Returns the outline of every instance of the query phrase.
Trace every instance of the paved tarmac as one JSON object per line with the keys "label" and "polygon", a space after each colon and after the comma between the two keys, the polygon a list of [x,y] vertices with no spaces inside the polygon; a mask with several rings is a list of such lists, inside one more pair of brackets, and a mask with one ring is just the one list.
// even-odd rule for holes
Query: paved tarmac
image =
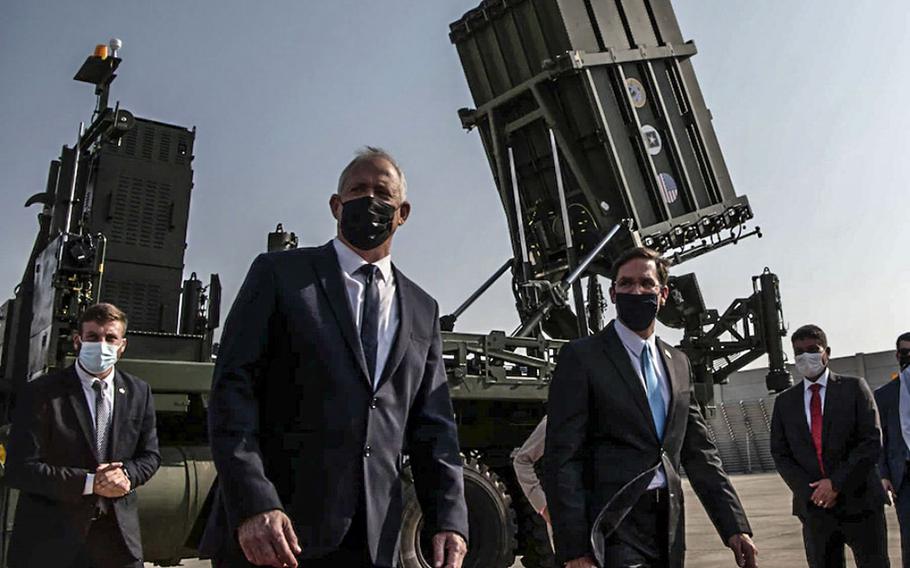
{"label": "paved tarmac", "polygon": [[[759,565],[763,568],[796,568],[806,565],[799,521],[790,514],[790,492],[778,475],[774,473],[734,476],[733,482],[743,502],[755,534],[754,539],[759,550]],[[723,545],[691,488],[686,484],[687,568],[721,568],[736,567],[731,552]],[[892,566],[900,567],[900,550],[898,526],[893,508],[886,508],[889,533],[889,549]],[[210,568],[209,561],[185,560],[182,565],[187,568]],[[855,567],[852,557],[848,552],[848,566]],[[522,568],[520,560],[512,568]]]}

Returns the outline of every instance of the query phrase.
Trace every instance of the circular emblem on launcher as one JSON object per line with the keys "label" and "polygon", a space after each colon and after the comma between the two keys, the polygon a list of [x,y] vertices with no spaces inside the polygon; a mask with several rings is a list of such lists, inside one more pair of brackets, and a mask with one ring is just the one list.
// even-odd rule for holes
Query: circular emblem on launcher
{"label": "circular emblem on launcher", "polygon": [[645,106],[647,102],[647,98],[643,84],[636,78],[631,77],[626,79],[626,83],[629,96],[633,104],[637,108],[641,108]]}
{"label": "circular emblem on launcher", "polygon": [[660,187],[662,195],[666,202],[669,204],[675,203],[679,196],[678,186],[674,178],[670,174],[664,173],[659,174]]}
{"label": "circular emblem on launcher", "polygon": [[646,124],[642,126],[640,131],[648,154],[654,156],[660,153],[662,149],[662,142],[660,134],[653,126]]}

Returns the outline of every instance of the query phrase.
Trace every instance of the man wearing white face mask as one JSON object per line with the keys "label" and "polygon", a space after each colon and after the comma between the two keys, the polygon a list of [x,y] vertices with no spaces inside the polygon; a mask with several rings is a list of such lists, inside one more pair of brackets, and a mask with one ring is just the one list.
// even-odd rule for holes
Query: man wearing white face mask
{"label": "man wearing white face mask", "polygon": [[114,368],[126,347],[126,315],[111,304],[94,304],[82,314],[73,344],[78,357],[75,365],[28,382],[16,404],[5,472],[5,481],[20,492],[8,554],[8,567],[63,566],[75,568],[122,568],[143,566],[137,502],[134,489],[148,481],[160,465],[153,401],[150,387],[144,381]]}
{"label": "man wearing white face mask", "polygon": [[845,544],[851,548],[858,568],[883,568],[889,566],[884,508],[886,497],[875,466],[881,451],[879,420],[872,394],[864,379],[837,374],[828,369],[830,350],[825,332],[816,325],[805,325],[796,330],[791,337],[797,373],[804,379],[779,395],[775,403],[771,428],[771,453],[781,476],[793,492],[793,513],[803,523],[803,536],[808,563],[811,568],[839,567],[845,565]]}

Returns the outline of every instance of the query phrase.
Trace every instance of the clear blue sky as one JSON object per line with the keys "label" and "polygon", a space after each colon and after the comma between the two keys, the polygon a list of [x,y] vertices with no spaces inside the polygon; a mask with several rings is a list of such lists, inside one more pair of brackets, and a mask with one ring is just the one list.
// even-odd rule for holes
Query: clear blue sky
{"label": "clear blue sky", "polygon": [[[187,273],[220,273],[228,307],[252,258],[265,247],[265,235],[280,221],[309,245],[325,243],[335,231],[327,203],[340,170],[362,144],[382,145],[399,157],[408,175],[413,216],[397,238],[393,257],[398,265],[438,299],[444,312],[453,308],[511,254],[504,216],[478,135],[462,131],[455,110],[472,104],[456,53],[447,36],[448,24],[476,4],[476,0],[356,2],[352,0],[247,2],[218,0],[184,2],[6,0],[0,9],[0,268],[0,293],[9,297],[22,272],[35,231],[37,208],[23,209],[25,198],[44,189],[48,161],[74,141],[79,120],[89,120],[94,101],[91,88],[70,79],[93,46],[115,36],[123,39],[123,63],[111,97],[139,116],[198,128],[193,198],[186,261]],[[897,333],[910,329],[906,282],[910,279],[907,171],[910,69],[905,55],[910,47],[910,5],[905,0],[768,2],[690,0],[674,2],[685,37],[697,42],[696,71],[738,193],[748,195],[764,235],[680,266],[680,271],[697,271],[708,303],[720,309],[751,290],[750,277],[768,266],[780,275],[787,322],[792,326],[812,321],[827,329],[835,354],[889,349]],[[460,331],[510,330],[517,320],[505,280],[460,319]]]}

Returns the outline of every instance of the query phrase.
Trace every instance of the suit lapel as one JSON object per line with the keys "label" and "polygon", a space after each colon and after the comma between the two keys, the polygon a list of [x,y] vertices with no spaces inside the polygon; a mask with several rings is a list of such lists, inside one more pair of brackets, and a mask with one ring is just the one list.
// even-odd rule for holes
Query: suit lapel
{"label": "suit lapel", "polygon": [[830,431],[839,407],[840,383],[839,376],[832,372],[829,372],[828,380],[826,385],[823,409],[822,434],[822,450],[824,455],[825,449],[829,447],[828,440]]}
{"label": "suit lapel", "polygon": [[372,390],[372,380],[369,376],[360,340],[345,289],[341,274],[341,270],[331,241],[323,246],[320,254],[317,258],[315,265],[321,286],[328,299],[340,329],[353,354],[359,366],[363,379],[367,381]]}
{"label": "suit lapel", "polygon": [[68,385],[69,399],[80,427],[93,456],[97,459],[97,452],[95,440],[95,428],[92,422],[91,414],[82,385],[81,380],[76,372],[75,365],[69,367]]}
{"label": "suit lapel", "polygon": [[376,386],[376,390],[390,378],[400,364],[410,342],[413,315],[412,296],[410,288],[411,283],[400,272],[393,264],[393,271],[396,287],[396,296],[400,323],[391,350]]}
{"label": "suit lapel", "polygon": [[126,426],[129,419],[132,400],[135,394],[123,378],[121,373],[115,369],[112,395],[114,400],[112,424],[111,445],[109,452],[111,461],[116,461],[117,452],[124,441],[122,439],[126,430]]}
{"label": "suit lapel", "polygon": [[690,381],[685,368],[676,367],[683,364],[680,357],[673,358],[668,345],[657,337],[655,344],[659,353],[660,358],[669,377],[671,398],[668,405],[668,410],[665,429],[665,440],[666,438],[666,432],[670,430],[670,426],[678,413],[678,402],[682,401],[682,394],[690,388]]}
{"label": "suit lapel", "polygon": [[603,334],[605,352],[618,371],[622,381],[629,390],[631,395],[645,418],[645,422],[656,439],[657,434],[650,408],[642,382],[632,366],[628,353],[622,343],[615,329],[615,322],[611,322]]}
{"label": "suit lapel", "polygon": [[887,411],[881,412],[887,415],[883,418],[887,420],[890,431],[898,434],[890,437],[901,450],[902,455],[906,456],[908,449],[903,437],[903,428],[900,419],[901,390],[903,389],[902,379],[898,378],[895,382],[897,388],[892,390],[898,391],[892,396],[886,397]]}

